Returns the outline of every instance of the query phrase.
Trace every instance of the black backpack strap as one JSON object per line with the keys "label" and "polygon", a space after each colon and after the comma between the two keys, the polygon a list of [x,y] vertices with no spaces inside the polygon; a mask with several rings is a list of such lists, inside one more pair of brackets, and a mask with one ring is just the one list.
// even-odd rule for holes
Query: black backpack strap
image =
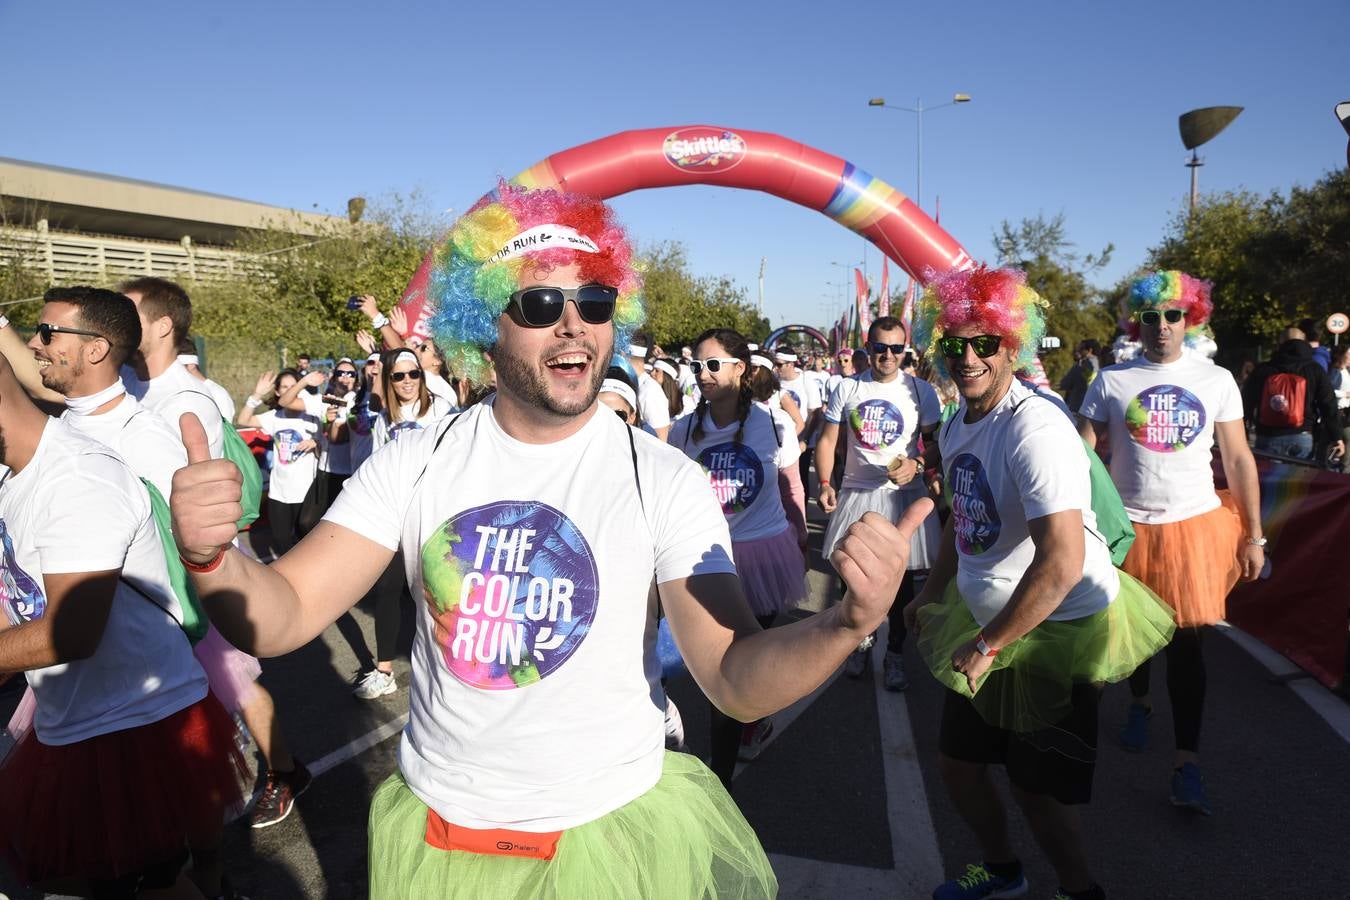
{"label": "black backpack strap", "polygon": [[643,510],[645,518],[645,504],[643,496],[638,466],[635,440],[632,426],[626,426],[627,435],[630,445],[630,451],[634,477],[634,481],[640,505]]}
{"label": "black backpack strap", "polygon": [[413,491],[419,486],[429,467],[432,460],[442,444],[449,431],[464,414],[462,411],[449,419],[448,423],[444,426],[435,441],[432,451],[413,485]]}

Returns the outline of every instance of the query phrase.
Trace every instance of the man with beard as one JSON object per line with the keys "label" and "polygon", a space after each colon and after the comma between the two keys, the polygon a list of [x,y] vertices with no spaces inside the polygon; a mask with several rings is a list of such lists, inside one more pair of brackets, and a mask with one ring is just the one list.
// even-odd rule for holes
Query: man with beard
{"label": "man with beard", "polygon": [[855,525],[833,559],[850,588],[843,604],[805,621],[762,632],[747,607],[730,556],[726,522],[700,468],[663,442],[628,427],[595,400],[616,344],[626,349],[644,314],[630,245],[608,207],[593,199],[502,184],[460,219],[433,258],[432,329],[452,369],[478,381],[490,352],[499,388],[492,399],[378,452],[354,475],[319,527],[269,568],[229,549],[240,492],[231,468],[207,458],[202,434],[188,416],[182,422],[192,464],[175,477],[175,533],[218,628],[263,655],[282,654],[309,641],[357,601],[401,547],[419,612],[412,658],[411,713],[398,753],[399,771],[377,790],[370,814],[371,897],[584,896],[773,896],[777,884],[758,841],[717,780],[695,757],[664,751],[664,700],[654,642],[657,606],[652,584],[686,662],[713,703],[742,722],[768,715],[819,686],[884,616],[898,586],[919,508],[898,527],[874,515]]}

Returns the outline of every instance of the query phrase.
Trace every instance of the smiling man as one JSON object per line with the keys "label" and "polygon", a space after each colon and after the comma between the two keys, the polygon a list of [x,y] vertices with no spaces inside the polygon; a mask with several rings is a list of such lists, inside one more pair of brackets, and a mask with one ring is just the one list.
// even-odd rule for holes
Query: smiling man
{"label": "smiling man", "polygon": [[942,774],[953,802],[977,836],[984,859],[933,892],[937,900],[1022,896],[1028,885],[1010,840],[1003,804],[987,769],[992,763],[1005,766],[1014,796],[1062,885],[1055,897],[1094,900],[1104,897],[1087,864],[1077,806],[1089,801],[1095,764],[1100,683],[1121,680],[1172,635],[1170,611],[1142,585],[1115,569],[1092,510],[1088,457],[1069,420],[1058,407],[1016,380],[1013,373],[1031,363],[1044,331],[1043,300],[1025,284],[1024,272],[981,268],[939,275],[925,292],[915,325],[916,343],[955,384],[962,403],[939,437],[952,509],[929,581],[904,614],[930,670],[947,687],[939,740]]}
{"label": "smiling man", "polygon": [[873,515],[856,524],[834,557],[850,589],[841,606],[796,624],[761,632],[745,601],[731,559],[728,526],[700,468],[673,447],[628,427],[596,400],[616,343],[625,348],[644,313],[630,245],[607,207],[593,199],[502,184],[457,222],[434,259],[432,328],[452,370],[479,381],[489,352],[497,374],[497,394],[449,421],[383,447],[360,468],[319,527],[269,568],[230,549],[240,492],[232,469],[207,458],[199,428],[183,417],[192,464],[176,476],[173,505],[178,545],[218,628],[267,657],[304,645],[356,603],[401,548],[419,610],[413,651],[410,718],[398,752],[399,771],[376,792],[371,808],[371,897],[589,896],[768,897],[777,886],[759,842],[714,776],[692,755],[666,753],[652,581],[686,663],[714,704],[742,722],[768,715],[816,688],[885,616],[905,566],[910,534],[926,505],[897,526]]}

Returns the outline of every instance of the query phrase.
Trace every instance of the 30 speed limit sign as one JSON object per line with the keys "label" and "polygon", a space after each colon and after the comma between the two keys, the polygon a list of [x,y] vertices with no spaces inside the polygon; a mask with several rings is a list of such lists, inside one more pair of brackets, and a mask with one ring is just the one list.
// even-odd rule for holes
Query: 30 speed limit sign
{"label": "30 speed limit sign", "polygon": [[1344,313],[1337,312],[1331,315],[1326,321],[1326,328],[1329,333],[1337,335],[1344,333],[1350,328],[1350,318]]}

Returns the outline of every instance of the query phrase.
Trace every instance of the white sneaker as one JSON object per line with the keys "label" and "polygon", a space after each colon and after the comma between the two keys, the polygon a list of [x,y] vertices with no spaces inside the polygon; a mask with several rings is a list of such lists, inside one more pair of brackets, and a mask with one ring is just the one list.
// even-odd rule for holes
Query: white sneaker
{"label": "white sneaker", "polygon": [[356,686],[353,691],[354,696],[360,699],[368,700],[394,693],[398,688],[393,674],[374,669],[367,673]]}
{"label": "white sneaker", "polygon": [[906,690],[908,682],[904,666],[903,656],[899,653],[887,651],[884,658],[884,686],[887,691],[897,692]]}

